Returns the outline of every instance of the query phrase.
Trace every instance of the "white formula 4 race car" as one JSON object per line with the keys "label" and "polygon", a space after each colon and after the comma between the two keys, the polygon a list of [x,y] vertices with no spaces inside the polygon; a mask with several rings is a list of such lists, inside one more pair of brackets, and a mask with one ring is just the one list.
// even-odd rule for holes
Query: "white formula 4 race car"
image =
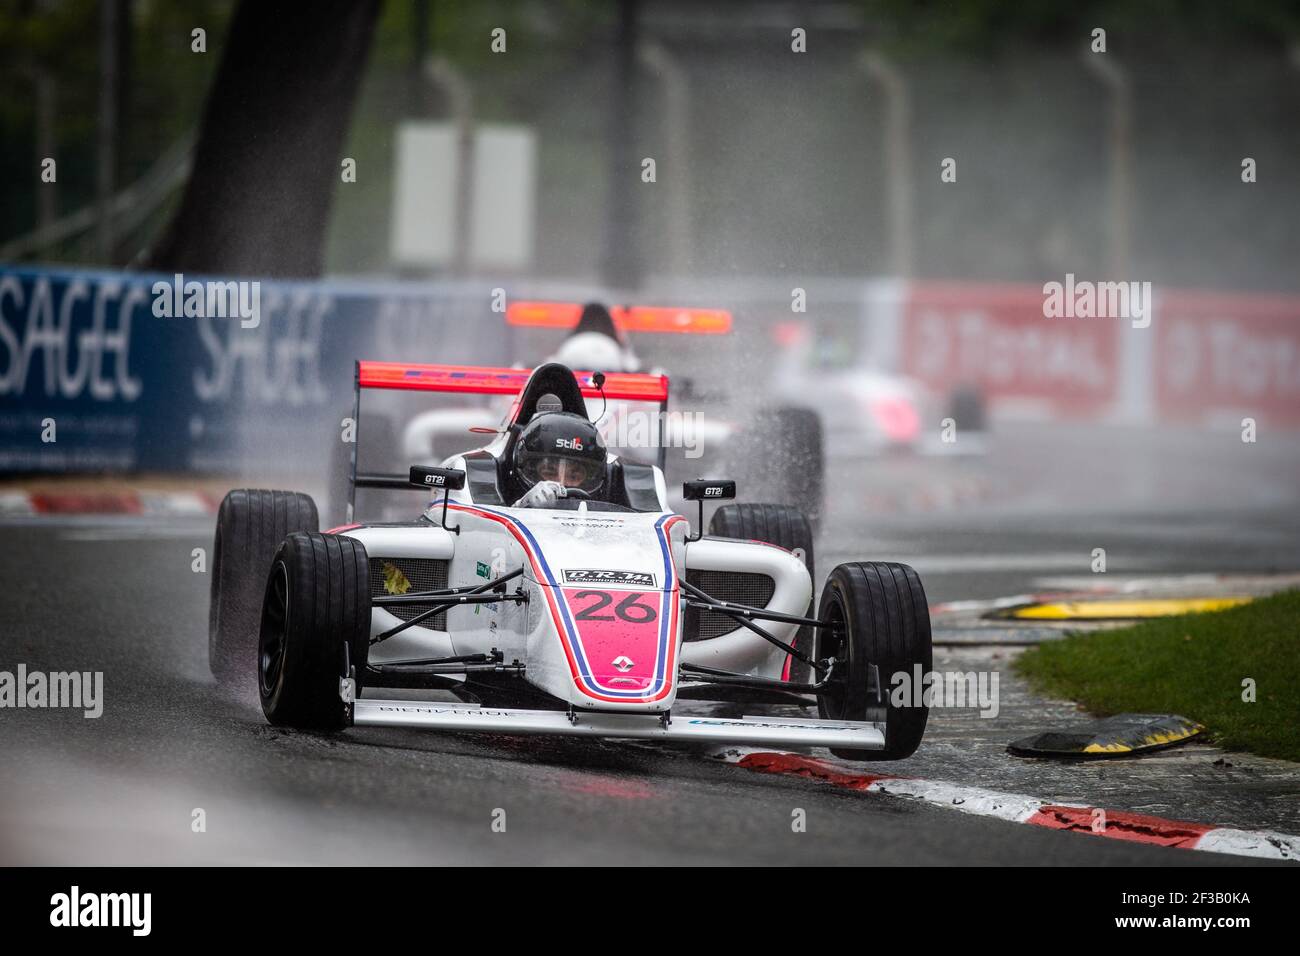
{"label": "white formula 4 race car", "polygon": [[[703,535],[703,504],[735,498],[735,482],[719,478],[687,482],[683,497],[699,504],[699,527],[671,510],[661,469],[604,452],[599,498],[574,488],[543,507],[518,507],[515,445],[538,415],[587,416],[584,397],[667,403],[668,379],[655,374],[575,372],[555,363],[529,370],[360,362],[356,366],[357,421],[363,392],[372,388],[515,395],[510,411],[488,445],[445,460],[442,467],[413,466],[406,475],[360,473],[353,453],[350,487],[423,490],[428,507],[411,521],[374,525],[355,520],[322,533],[311,497],[286,491],[230,491],[219,510],[214,545],[209,651],[212,669],[223,687],[241,686],[254,671],[263,712],[272,724],[325,732],[370,725],[463,732],[580,735],[784,748],[824,746],[841,756],[870,760],[906,758],[918,747],[927,722],[926,707],[896,705],[888,691],[890,675],[931,667],[931,632],[926,598],[918,575],[907,565],[883,562],[842,563],[829,574],[813,614],[813,542],[808,523],[794,504],[722,504]],[[817,719],[777,716],[715,717],[684,713],[678,700],[817,706]],[[449,691],[447,701],[383,699],[382,688]]]}

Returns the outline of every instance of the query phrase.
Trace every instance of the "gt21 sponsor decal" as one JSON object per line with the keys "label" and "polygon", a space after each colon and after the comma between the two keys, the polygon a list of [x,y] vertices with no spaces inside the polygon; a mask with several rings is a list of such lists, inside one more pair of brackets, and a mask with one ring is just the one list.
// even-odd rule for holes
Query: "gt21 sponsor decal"
{"label": "gt21 sponsor decal", "polygon": [[657,579],[653,573],[596,569],[565,569],[563,578],[567,584],[626,586],[653,588],[657,587]]}

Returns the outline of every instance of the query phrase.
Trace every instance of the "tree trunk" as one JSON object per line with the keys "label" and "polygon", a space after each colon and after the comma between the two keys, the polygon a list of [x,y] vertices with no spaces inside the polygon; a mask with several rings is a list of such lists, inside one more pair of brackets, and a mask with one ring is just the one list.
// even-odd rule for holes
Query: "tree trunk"
{"label": "tree trunk", "polygon": [[639,31],[639,0],[620,0],[617,33],[612,49],[614,78],[610,90],[607,122],[608,186],[604,249],[601,264],[601,276],[607,285],[620,289],[634,289],[640,286],[643,268],[641,257],[639,202],[641,194],[641,161],[634,151],[638,106],[638,79],[636,73],[636,53]]}
{"label": "tree trunk", "polygon": [[326,231],[334,187],[340,182],[342,150],[380,6],[379,0],[241,0],[233,19],[218,72],[209,95],[195,151],[193,168],[176,216],[148,263],[159,271],[291,277],[317,276],[323,271]]}

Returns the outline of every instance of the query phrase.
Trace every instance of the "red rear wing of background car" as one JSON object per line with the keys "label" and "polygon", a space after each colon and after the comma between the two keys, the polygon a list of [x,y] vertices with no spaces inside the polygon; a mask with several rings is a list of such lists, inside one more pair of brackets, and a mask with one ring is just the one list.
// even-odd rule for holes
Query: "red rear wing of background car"
{"label": "red rear wing of background car", "polygon": [[[517,395],[523,388],[534,370],[499,367],[412,364],[369,361],[358,361],[357,366],[357,383],[360,388],[390,389],[492,395]],[[659,403],[666,402],[668,395],[668,377],[661,375],[635,373],[607,372],[603,390],[608,400],[642,401]],[[582,395],[592,398],[600,397],[601,392],[592,381],[593,372],[575,371]]]}
{"label": "red rear wing of background car", "polygon": [[[718,309],[636,306],[612,306],[609,310],[615,325],[623,331],[642,333],[725,334],[732,330],[732,317],[730,311]],[[546,302],[542,301],[519,301],[510,303],[507,308],[507,323],[511,325],[553,328],[574,328],[578,323],[584,307],[581,303]]]}

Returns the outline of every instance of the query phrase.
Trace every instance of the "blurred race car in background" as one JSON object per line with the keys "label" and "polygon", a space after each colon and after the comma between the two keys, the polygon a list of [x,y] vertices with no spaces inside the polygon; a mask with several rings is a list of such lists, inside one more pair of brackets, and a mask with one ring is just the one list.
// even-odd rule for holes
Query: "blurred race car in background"
{"label": "blurred race car in background", "polygon": [[[811,395],[816,396],[815,408],[832,456],[854,458],[901,452],[979,454],[985,449],[983,437],[987,427],[983,396],[977,388],[958,385],[943,397],[916,379],[883,369],[860,349],[849,347],[810,323],[782,322],[775,325],[776,357],[771,388],[780,401]],[[943,441],[946,418],[963,435],[960,443]]]}

